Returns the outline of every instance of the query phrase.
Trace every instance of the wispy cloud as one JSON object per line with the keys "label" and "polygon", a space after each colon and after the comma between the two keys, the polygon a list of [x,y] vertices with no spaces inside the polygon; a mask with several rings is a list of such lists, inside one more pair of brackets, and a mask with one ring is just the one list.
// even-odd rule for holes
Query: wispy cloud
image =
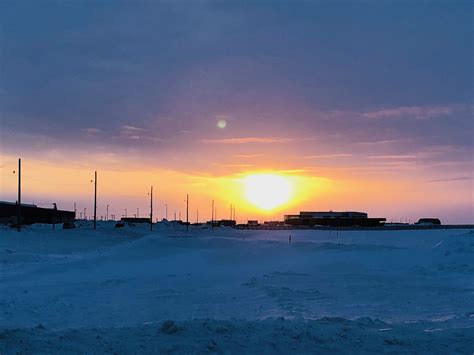
{"label": "wispy cloud", "polygon": [[145,129],[138,127],[130,125],[122,125],[121,127],[121,131],[124,132],[141,132],[145,131]]}
{"label": "wispy cloud", "polygon": [[145,128],[129,125],[122,125],[119,132],[119,136],[115,137],[117,139],[125,139],[134,140],[138,141],[138,140],[149,143],[160,143],[166,141],[163,138],[153,135],[152,131],[148,130]]}
{"label": "wispy cloud", "polygon": [[460,177],[446,178],[429,180],[429,182],[451,182],[462,181],[466,181],[473,180],[473,178],[468,176],[462,176]]}
{"label": "wispy cloud", "polygon": [[350,153],[336,153],[334,154],[330,154],[314,155],[310,155],[301,157],[301,159],[329,159],[334,158],[351,157],[354,155]]}
{"label": "wispy cloud", "polygon": [[376,145],[387,145],[401,142],[402,141],[408,141],[412,139],[383,139],[385,140],[366,141],[362,142],[358,142],[357,144],[362,145],[369,145],[367,146]]}
{"label": "wispy cloud", "polygon": [[375,119],[394,118],[410,116],[419,119],[427,119],[432,118],[437,116],[450,115],[454,113],[460,107],[456,106],[403,106],[399,107],[383,109],[375,111],[368,112],[362,113],[365,118]]}
{"label": "wispy cloud", "polygon": [[234,157],[239,158],[254,158],[263,156],[262,152],[257,154],[240,154],[234,155]]}
{"label": "wispy cloud", "polygon": [[141,134],[145,132],[145,129],[138,127],[130,125],[122,125],[120,128],[120,133],[122,137],[132,140],[139,140],[142,138]]}
{"label": "wispy cloud", "polygon": [[97,134],[101,132],[101,130],[97,128],[90,127],[88,128],[84,128],[80,130],[84,132],[85,132],[85,133],[93,135],[93,134]]}
{"label": "wispy cloud", "polygon": [[254,167],[254,165],[252,164],[225,164],[215,163],[213,164],[220,167],[233,168],[243,168]]}
{"label": "wispy cloud", "polygon": [[208,144],[237,144],[258,143],[270,144],[273,143],[287,143],[291,142],[295,140],[294,138],[272,137],[238,137],[240,138],[235,138],[213,139],[202,139],[201,142]]}
{"label": "wispy cloud", "polygon": [[415,155],[371,155],[373,156],[368,156],[369,159],[380,160],[400,160],[415,159],[418,157]]}

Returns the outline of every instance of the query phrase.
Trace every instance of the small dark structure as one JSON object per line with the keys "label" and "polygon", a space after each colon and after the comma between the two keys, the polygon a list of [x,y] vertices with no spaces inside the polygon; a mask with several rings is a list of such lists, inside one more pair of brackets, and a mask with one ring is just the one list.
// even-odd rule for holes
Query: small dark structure
{"label": "small dark structure", "polygon": [[266,221],[262,224],[265,226],[272,227],[283,227],[285,223],[282,221]]}
{"label": "small dark structure", "polygon": [[368,214],[364,212],[355,212],[351,211],[339,212],[328,211],[326,212],[302,212],[298,215],[285,215],[284,218],[285,224],[295,226],[319,226],[342,227],[373,227],[382,226],[386,220],[385,218],[368,218]]}
{"label": "small dark structure", "polygon": [[234,220],[219,220],[221,221],[217,221],[218,225],[220,226],[235,227],[236,225],[236,221]]}
{"label": "small dark structure", "polygon": [[[75,218],[75,212],[73,211],[58,210],[55,203],[53,208],[44,208],[31,204],[21,204],[21,224],[27,224],[42,223],[51,224],[69,222],[74,222]],[[15,224],[17,223],[18,209],[18,204],[11,202],[2,202],[0,204],[0,222],[8,224],[8,223]]]}
{"label": "small dark structure", "polygon": [[254,226],[259,226],[259,224],[258,220],[248,220],[247,225],[247,226],[251,226],[256,227]]}
{"label": "small dark structure", "polygon": [[150,218],[142,217],[144,218],[130,217],[122,217],[121,220],[122,222],[133,223],[146,223],[150,224]]}
{"label": "small dark structure", "polygon": [[75,229],[76,227],[75,223],[73,222],[64,222],[63,225],[63,229]]}
{"label": "small dark structure", "polygon": [[213,220],[215,221],[210,221],[206,222],[206,224],[214,227],[220,227],[224,226],[231,227],[235,227],[236,225],[236,221],[234,220]]}
{"label": "small dark structure", "polygon": [[440,219],[436,218],[421,218],[414,224],[419,225],[441,225],[441,223]]}

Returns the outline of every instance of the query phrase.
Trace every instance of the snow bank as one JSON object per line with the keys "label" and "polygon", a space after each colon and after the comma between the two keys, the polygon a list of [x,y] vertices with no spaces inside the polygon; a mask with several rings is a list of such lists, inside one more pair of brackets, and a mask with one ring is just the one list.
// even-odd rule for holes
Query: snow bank
{"label": "snow bank", "polygon": [[[469,230],[367,231],[242,231],[225,228],[206,230],[192,228],[188,233],[177,225],[158,225],[152,233],[147,225],[117,229],[110,223],[101,223],[95,232],[88,224],[73,230],[52,229],[48,226],[33,226],[20,233],[4,228],[0,232],[0,352],[62,353],[115,352],[121,353],[190,352],[242,352],[247,353],[335,351],[382,352],[473,353],[474,318],[474,232]],[[160,331],[165,320],[173,320],[168,325],[168,331]]]}
{"label": "snow bank", "polygon": [[343,318],[323,318],[315,321],[287,320],[282,318],[258,321],[224,320],[192,320],[179,322],[167,321],[160,324],[149,324],[135,327],[113,328],[83,328],[58,331],[50,330],[41,325],[34,328],[0,330],[0,352],[7,355],[21,353],[48,354],[54,353],[67,354],[102,353],[239,353],[252,354],[277,353],[316,353],[320,354],[351,353],[366,354],[364,353],[471,354],[473,349],[474,328],[460,330],[451,328],[445,323],[388,324],[382,321],[365,318],[351,321]]}

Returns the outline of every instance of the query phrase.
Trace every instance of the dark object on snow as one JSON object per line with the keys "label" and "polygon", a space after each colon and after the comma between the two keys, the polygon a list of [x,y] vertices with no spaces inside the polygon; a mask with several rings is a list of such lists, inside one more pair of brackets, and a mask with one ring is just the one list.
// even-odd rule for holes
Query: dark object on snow
{"label": "dark object on snow", "polygon": [[171,334],[176,333],[179,329],[179,328],[173,321],[169,320],[168,320],[164,322],[163,321],[160,331],[167,334]]}
{"label": "dark object on snow", "polygon": [[63,225],[63,229],[75,229],[76,227],[77,226],[73,223],[75,222],[64,222]]}
{"label": "dark object on snow", "polygon": [[441,223],[440,219],[436,218],[421,218],[414,224],[419,225],[441,225]]}
{"label": "dark object on snow", "polygon": [[125,223],[121,222],[117,222],[115,225],[115,228],[123,228],[125,227]]}

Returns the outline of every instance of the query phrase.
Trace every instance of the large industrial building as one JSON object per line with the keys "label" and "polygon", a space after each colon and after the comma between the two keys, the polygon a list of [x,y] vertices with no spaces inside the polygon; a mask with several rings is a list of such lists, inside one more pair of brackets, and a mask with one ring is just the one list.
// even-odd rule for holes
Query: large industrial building
{"label": "large industrial building", "polygon": [[[21,223],[24,224],[45,223],[50,224],[56,223],[71,222],[75,221],[75,212],[73,211],[58,210],[57,208],[44,208],[31,204],[25,204],[21,203]],[[0,201],[0,223],[9,223],[14,224],[18,222],[18,204],[14,202],[8,202]]]}
{"label": "large industrial building", "polygon": [[328,212],[321,211],[323,212],[301,212],[297,215],[285,215],[284,220],[285,224],[295,226],[320,226],[343,227],[353,227],[357,226],[364,227],[371,227],[382,226],[386,220],[385,218],[369,218],[367,213],[363,212],[356,212],[350,211],[342,212],[326,211]]}

